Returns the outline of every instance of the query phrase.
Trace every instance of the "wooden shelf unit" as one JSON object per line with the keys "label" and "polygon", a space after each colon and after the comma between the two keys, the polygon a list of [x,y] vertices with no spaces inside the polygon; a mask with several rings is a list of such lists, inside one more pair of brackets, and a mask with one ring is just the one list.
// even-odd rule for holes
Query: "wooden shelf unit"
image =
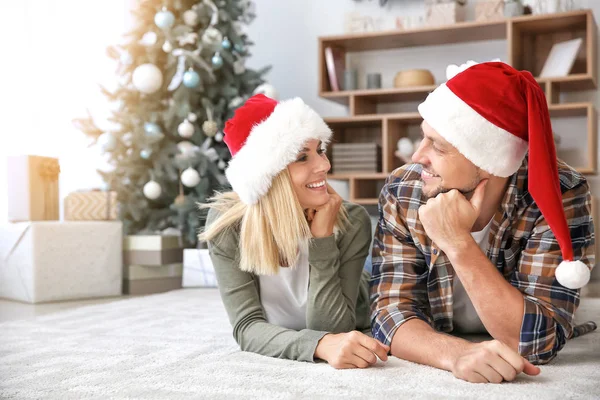
{"label": "wooden shelf unit", "polygon": [[370,142],[378,143],[382,149],[381,173],[336,174],[334,164],[329,178],[349,181],[350,201],[365,205],[377,204],[378,187],[401,162],[394,154],[398,139],[407,136],[409,127],[419,125],[422,120],[418,112],[410,112],[391,114],[377,114],[377,105],[388,103],[421,102],[437,85],[403,88],[364,89],[346,91],[331,91],[325,63],[325,47],[335,47],[346,53],[471,42],[503,39],[507,41],[507,62],[516,68],[528,70],[537,77],[553,44],[579,37],[583,38],[583,45],[570,75],[564,77],[536,78],[546,95],[551,118],[585,117],[587,121],[587,160],[584,165],[574,167],[583,174],[595,174],[597,170],[597,115],[593,103],[559,104],[560,93],[565,92],[596,89],[598,81],[597,72],[597,29],[591,10],[579,10],[563,13],[527,16],[486,22],[465,22],[447,26],[417,29],[408,31],[389,31],[319,37],[319,96],[349,107],[349,116],[324,119],[334,131],[333,143]]}

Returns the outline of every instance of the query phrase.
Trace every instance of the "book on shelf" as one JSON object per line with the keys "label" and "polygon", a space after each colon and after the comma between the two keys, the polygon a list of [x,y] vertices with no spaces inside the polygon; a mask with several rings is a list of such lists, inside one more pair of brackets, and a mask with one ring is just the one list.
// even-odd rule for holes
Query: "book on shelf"
{"label": "book on shelf", "polygon": [[341,87],[340,82],[342,78],[345,65],[345,54],[344,50],[339,48],[333,47],[325,47],[325,58],[327,70],[328,75],[330,84],[330,91],[340,91]]}

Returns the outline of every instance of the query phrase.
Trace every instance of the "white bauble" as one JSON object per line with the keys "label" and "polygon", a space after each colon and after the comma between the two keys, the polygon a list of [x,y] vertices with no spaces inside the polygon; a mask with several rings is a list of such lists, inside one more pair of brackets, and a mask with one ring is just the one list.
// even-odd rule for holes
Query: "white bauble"
{"label": "white bauble", "polygon": [[194,144],[188,141],[182,141],[177,144],[177,145],[179,152],[185,156],[188,156],[192,154],[197,148]]}
{"label": "white bauble", "polygon": [[115,136],[111,133],[109,132],[105,132],[98,137],[97,142],[98,146],[100,147],[102,151],[107,152],[111,152],[115,150],[117,146],[117,140]]}
{"label": "white bauble", "polygon": [[162,190],[161,185],[154,181],[150,181],[145,184],[143,188],[143,195],[149,199],[154,200],[160,197]]}
{"label": "white bauble", "polygon": [[228,106],[230,109],[234,109],[238,107],[243,104],[244,101],[242,97],[238,96],[234,98],[229,102]]}
{"label": "white bauble", "polygon": [[223,39],[222,33],[220,31],[213,27],[208,27],[205,31],[202,37],[202,41],[204,45],[212,47],[220,46]]}
{"label": "white bauble", "polygon": [[190,112],[188,115],[187,120],[192,121],[190,122],[195,122],[197,119],[197,115],[193,113]]}
{"label": "white bauble", "polygon": [[173,50],[173,46],[172,45],[169,41],[165,41],[165,42],[162,47],[162,48],[165,53],[169,53]]}
{"label": "white bauble", "polygon": [[199,173],[194,169],[190,167],[183,171],[181,175],[181,182],[187,187],[188,187],[192,188],[199,184],[199,183],[201,179]]}
{"label": "white bauble", "polygon": [[193,124],[191,123],[186,119],[178,126],[178,132],[180,136],[185,138],[189,138],[193,136],[195,130]]}
{"label": "white bauble", "polygon": [[198,22],[198,15],[196,11],[190,10],[188,10],[183,13],[183,19],[185,24],[192,27],[196,26]]}
{"label": "white bauble", "polygon": [[215,134],[214,139],[215,141],[220,142],[222,141],[224,136],[222,132],[219,132]]}
{"label": "white bauble", "polygon": [[225,161],[221,160],[218,163],[218,168],[222,169],[220,170],[225,170],[227,166],[227,163]]}
{"label": "white bauble", "polygon": [[405,137],[398,139],[397,146],[397,148],[400,155],[407,158],[411,157],[414,152],[414,147],[413,143],[409,138]]}
{"label": "white bauble", "polygon": [[150,94],[155,92],[161,88],[163,81],[163,76],[161,70],[153,64],[149,63],[138,66],[134,71],[132,77],[132,82],[135,88],[139,91],[146,94]]}
{"label": "white bauble", "polygon": [[278,96],[278,94],[275,88],[271,84],[267,83],[263,83],[256,88],[253,93],[255,95],[261,93],[270,98],[273,99],[277,100]]}
{"label": "white bauble", "polygon": [[148,31],[150,32],[145,33],[139,43],[147,47],[148,47],[152,46],[156,44],[158,38],[156,33],[152,31]]}

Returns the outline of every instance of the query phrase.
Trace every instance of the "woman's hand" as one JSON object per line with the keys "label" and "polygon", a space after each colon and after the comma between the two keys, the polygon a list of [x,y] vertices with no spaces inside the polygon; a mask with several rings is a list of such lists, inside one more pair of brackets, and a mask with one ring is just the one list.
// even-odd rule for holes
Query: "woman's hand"
{"label": "woman's hand", "polygon": [[327,334],[319,341],[314,354],[315,357],[326,361],[333,367],[337,369],[365,368],[376,363],[378,357],[383,361],[387,361],[387,354],[390,350],[389,346],[383,344],[377,340],[357,331],[337,334]]}
{"label": "woman's hand", "polygon": [[333,189],[328,183],[327,186],[327,190],[329,194],[329,201],[316,209],[309,209],[306,211],[307,217],[313,237],[318,238],[328,237],[332,235],[339,211],[342,204],[342,199]]}

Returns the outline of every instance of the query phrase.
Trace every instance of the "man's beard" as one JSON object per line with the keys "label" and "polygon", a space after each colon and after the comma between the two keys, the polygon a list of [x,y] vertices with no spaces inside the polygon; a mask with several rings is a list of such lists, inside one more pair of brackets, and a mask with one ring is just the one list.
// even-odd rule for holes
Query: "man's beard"
{"label": "man's beard", "polygon": [[442,186],[444,185],[439,185],[433,190],[429,193],[423,193],[427,199],[434,198],[438,195],[442,193],[446,193],[452,190],[458,190],[464,196],[468,199],[470,199],[474,191],[482,180],[480,176],[480,169],[477,167],[475,176],[469,185],[468,185],[463,188],[449,188]]}

